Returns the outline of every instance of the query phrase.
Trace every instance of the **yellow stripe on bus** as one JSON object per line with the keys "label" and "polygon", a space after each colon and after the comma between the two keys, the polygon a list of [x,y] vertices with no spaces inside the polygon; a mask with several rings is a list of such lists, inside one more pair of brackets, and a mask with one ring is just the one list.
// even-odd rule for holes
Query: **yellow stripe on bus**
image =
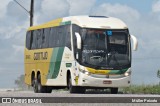
{"label": "yellow stripe on bus", "polygon": [[109,74],[110,70],[98,70],[91,68],[86,67],[86,69],[90,72],[94,74]]}
{"label": "yellow stripe on bus", "polygon": [[47,23],[41,25],[35,26],[29,28],[28,31],[31,30],[35,30],[39,29],[52,27],[56,26],[60,26],[61,21],[62,23],[62,18],[61,18],[54,20]]}

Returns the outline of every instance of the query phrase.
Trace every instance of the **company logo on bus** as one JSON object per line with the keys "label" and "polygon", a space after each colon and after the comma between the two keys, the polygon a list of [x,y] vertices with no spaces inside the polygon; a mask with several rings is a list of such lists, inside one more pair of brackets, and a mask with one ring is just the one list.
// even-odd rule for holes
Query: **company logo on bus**
{"label": "company logo on bus", "polygon": [[48,52],[35,52],[34,55],[34,60],[47,60],[48,56]]}

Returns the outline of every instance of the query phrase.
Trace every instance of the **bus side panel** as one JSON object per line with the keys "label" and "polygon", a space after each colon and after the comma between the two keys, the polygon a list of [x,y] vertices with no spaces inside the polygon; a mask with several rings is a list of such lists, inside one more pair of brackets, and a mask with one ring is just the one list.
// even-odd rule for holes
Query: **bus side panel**
{"label": "bus side panel", "polygon": [[27,85],[31,85],[31,80],[30,79],[31,77],[30,72],[31,74],[30,64],[25,64],[25,82]]}
{"label": "bus side panel", "polygon": [[25,80],[26,84],[32,85],[31,84],[31,76],[33,71],[35,74],[35,78],[37,78],[37,73],[40,72],[41,76],[41,81],[42,85],[45,85],[47,80],[47,77],[49,68],[50,60],[52,52],[53,49],[51,48],[46,48],[48,49],[43,49],[31,50],[27,50],[26,48],[25,53]]}
{"label": "bus side panel", "polygon": [[26,49],[25,50],[25,60],[24,58],[25,62],[25,83],[29,85],[31,85],[31,75],[33,71],[36,75],[36,63],[34,63],[32,58],[33,58],[32,52],[34,51]]}
{"label": "bus side panel", "polygon": [[44,85],[46,84],[48,75],[50,62],[51,56],[53,49],[52,48],[48,48],[46,49],[40,49],[34,50],[33,55],[34,59],[34,63],[36,63],[36,68],[37,74],[39,72],[41,75],[41,84]]}
{"label": "bus side panel", "polygon": [[66,81],[67,83],[67,77],[66,79],[67,74],[67,70],[71,70],[72,66],[73,56],[71,50],[66,47],[60,47],[62,48],[57,48],[55,49],[54,47],[52,57],[50,65],[50,70],[49,68],[50,72],[48,74],[48,79],[46,85],[51,86],[65,86],[67,85]]}

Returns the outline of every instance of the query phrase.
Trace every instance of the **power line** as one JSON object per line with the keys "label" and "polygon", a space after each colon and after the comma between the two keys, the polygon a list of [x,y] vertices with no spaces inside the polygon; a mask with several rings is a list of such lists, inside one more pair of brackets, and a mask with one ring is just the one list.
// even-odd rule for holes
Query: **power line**
{"label": "power line", "polygon": [[23,6],[18,2],[15,0],[14,0],[19,6],[23,8],[26,12],[30,14],[30,26],[33,26],[33,22],[34,12],[34,0],[31,0],[30,11],[29,11]]}
{"label": "power line", "polygon": [[30,14],[30,11],[29,11],[18,2],[15,0],[14,0],[19,6],[23,8],[26,12]]}

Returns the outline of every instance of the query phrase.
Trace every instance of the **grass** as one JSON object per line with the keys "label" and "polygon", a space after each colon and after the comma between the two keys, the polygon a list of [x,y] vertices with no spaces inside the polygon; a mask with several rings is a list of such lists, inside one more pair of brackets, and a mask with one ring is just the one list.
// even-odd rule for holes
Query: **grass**
{"label": "grass", "polygon": [[160,94],[160,85],[132,85],[129,87],[125,88],[121,88],[120,91],[121,92],[123,92],[125,94]]}

